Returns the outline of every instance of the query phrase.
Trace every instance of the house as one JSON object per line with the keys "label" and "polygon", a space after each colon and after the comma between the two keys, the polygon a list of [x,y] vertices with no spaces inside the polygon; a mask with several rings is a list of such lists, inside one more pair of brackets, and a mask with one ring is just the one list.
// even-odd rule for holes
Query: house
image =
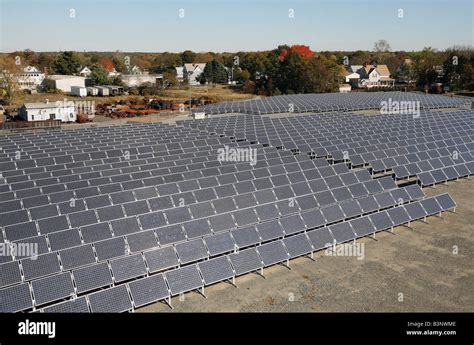
{"label": "house", "polygon": [[42,83],[45,78],[45,73],[42,73],[40,70],[33,66],[28,66],[23,69],[22,74],[19,74],[17,79],[20,90],[35,90]]}
{"label": "house", "polygon": [[200,85],[199,78],[199,77],[204,70],[206,63],[187,63],[185,64],[184,65],[184,72],[188,78],[189,83],[192,85]]}
{"label": "house", "polygon": [[71,86],[74,86],[85,87],[85,77],[80,76],[64,75],[51,75],[44,79],[54,80],[55,88],[64,92],[71,92]]}
{"label": "house", "polygon": [[[347,82],[351,83],[351,85],[361,88],[384,87],[390,87],[394,86],[395,80],[390,77],[390,72],[387,65],[368,65],[360,66],[356,65],[349,68],[349,74],[345,77]],[[360,75],[358,80],[355,74]]]}
{"label": "house", "polygon": [[141,70],[137,65],[134,65],[134,66],[128,69],[129,70],[129,74],[138,75],[142,74],[146,74],[146,72]]}
{"label": "house", "polygon": [[115,77],[120,75],[120,72],[116,71],[116,69],[114,68],[110,71],[108,71],[108,76],[111,77]]}
{"label": "house", "polygon": [[358,82],[360,78],[360,76],[358,73],[354,72],[349,72],[348,70],[345,75],[345,83],[349,83],[351,84],[355,83],[357,85]]}
{"label": "house", "polygon": [[91,70],[86,66],[82,68],[79,73],[80,76],[88,78],[91,74]]}
{"label": "house", "polygon": [[150,83],[154,85],[156,85],[157,80],[163,78],[162,74],[126,74],[127,75],[122,75],[121,78],[122,82],[129,87],[134,87],[139,86],[145,83]]}
{"label": "house", "polygon": [[183,82],[184,78],[184,67],[182,66],[180,67],[175,67],[176,73],[176,79],[179,83]]}
{"label": "house", "polygon": [[47,100],[46,102],[32,103],[27,103],[23,104],[19,111],[19,117],[27,121],[36,121],[55,120],[59,120],[62,122],[75,122],[77,119],[76,115],[74,102],[65,102],[61,101],[55,102],[50,102]]}

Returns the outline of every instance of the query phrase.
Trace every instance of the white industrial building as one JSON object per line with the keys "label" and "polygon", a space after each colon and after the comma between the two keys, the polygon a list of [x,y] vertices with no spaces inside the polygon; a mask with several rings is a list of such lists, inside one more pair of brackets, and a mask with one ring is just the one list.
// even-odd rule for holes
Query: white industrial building
{"label": "white industrial building", "polygon": [[75,86],[71,86],[71,95],[76,96],[82,97],[86,97],[87,95],[87,88],[85,87]]}
{"label": "white industrial building", "polygon": [[52,102],[46,101],[47,102],[31,103],[27,103],[23,104],[19,111],[19,117],[27,121],[36,121],[55,120],[59,120],[62,122],[75,122],[77,119],[74,102],[68,101],[63,102],[63,101]]}
{"label": "white industrial building", "polygon": [[96,87],[89,87],[85,88],[87,89],[87,95],[93,96],[97,96],[99,93],[99,89]]}
{"label": "white industrial building", "polygon": [[45,73],[40,72],[40,70],[33,66],[28,66],[23,69],[22,74],[19,74],[17,79],[20,90],[35,90],[43,81],[45,77]]}
{"label": "white industrial building", "polygon": [[96,86],[95,89],[96,87],[98,91],[98,95],[103,96],[109,96],[110,93],[108,88],[103,86]]}
{"label": "white industrial building", "polygon": [[66,75],[51,75],[46,78],[47,79],[53,80],[55,84],[55,88],[64,92],[71,92],[71,86],[85,87],[85,77],[80,76]]}

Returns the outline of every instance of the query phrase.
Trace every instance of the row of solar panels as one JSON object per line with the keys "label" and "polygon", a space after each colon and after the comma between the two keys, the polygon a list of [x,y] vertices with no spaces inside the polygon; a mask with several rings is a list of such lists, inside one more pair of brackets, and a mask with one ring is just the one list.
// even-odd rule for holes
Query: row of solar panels
{"label": "row of solar panels", "polygon": [[119,285],[56,305],[44,308],[45,312],[71,311],[88,312],[122,312],[200,288],[269,266],[337,244],[342,243],[431,215],[454,208],[455,204],[447,193],[446,194],[401,206],[367,216],[306,232],[302,229],[295,235],[222,256],[153,275],[153,259],[149,260],[138,254],[115,261],[85,267],[72,273],[65,272],[28,283],[24,283],[0,290],[0,311],[5,312],[17,312],[75,296],[93,287],[107,287],[119,282],[133,278],[144,277],[125,284]]}
{"label": "row of solar panels", "polygon": [[379,116],[369,116],[351,113],[342,113],[308,114],[304,116],[276,117],[257,117],[243,114],[213,117],[197,120],[184,120],[177,121],[177,125],[183,125],[195,129],[205,130],[211,132],[215,130],[223,130],[255,132],[264,132],[284,134],[286,131],[299,130],[321,133],[327,132],[325,128],[331,128],[331,132],[336,131],[344,130],[345,126],[341,128],[341,123],[345,123],[347,128],[354,129],[362,127],[369,130],[376,129],[378,124],[389,130],[394,126],[402,129],[437,128],[447,121],[451,123],[458,124],[463,123],[472,114],[473,110],[461,110],[450,112],[443,112],[431,111],[421,111],[418,117],[411,114],[386,114]]}
{"label": "row of solar panels", "polygon": [[[370,177],[366,171],[349,172],[339,175],[331,166],[323,172],[324,178],[318,169],[306,170],[302,173],[296,172],[289,174],[283,173],[278,175],[256,179],[252,181],[231,183],[217,187],[212,187],[179,193],[165,193],[161,196],[155,197],[151,195],[138,201],[129,201],[133,196],[133,192],[121,192],[84,201],[80,199],[62,203],[43,206],[26,210],[11,211],[3,213],[1,221],[8,239],[13,240],[19,239],[26,234],[33,235],[38,227],[42,233],[64,230],[69,227],[77,227],[103,221],[108,221],[124,217],[125,215],[132,216],[152,211],[174,209],[188,207],[189,213],[196,216],[205,210],[218,212],[223,209],[222,199],[232,197],[237,208],[242,208],[252,200],[256,204],[269,198],[266,192],[275,190],[276,198],[285,195],[290,197],[342,187],[352,188],[352,184],[356,184],[364,181],[369,189],[379,186],[379,180],[382,186],[392,188],[396,186],[389,177],[374,181],[370,181]],[[85,208],[89,201],[94,208],[90,209]],[[176,219],[175,215],[168,211],[170,219]],[[279,191],[286,188],[284,195]],[[257,199],[260,195],[265,197],[261,200]],[[344,164],[338,166],[344,169]],[[115,200],[115,205],[109,205]],[[288,186],[292,183],[293,189]]]}
{"label": "row of solar panels", "polygon": [[[148,229],[187,220],[193,215],[193,219],[234,211],[278,201],[277,206],[281,214],[288,213],[288,209],[299,210],[297,197],[302,197],[307,194],[314,194],[317,198],[317,205],[327,205],[354,197],[358,197],[396,187],[389,177],[371,181],[369,176],[349,172],[348,173],[331,177],[315,179],[292,184],[281,185],[275,188],[268,186],[257,191],[238,195],[234,192],[219,196],[213,200],[194,204],[188,200],[187,206],[180,206],[173,197],[162,197],[150,199],[147,208],[142,208],[143,214],[137,207],[136,215],[142,214],[137,220],[132,221],[133,217],[123,218],[123,213],[118,213],[119,218],[113,220],[112,233],[122,234],[140,229],[138,219],[142,229]],[[93,240],[104,239],[97,235],[99,228],[86,225],[97,223],[102,214],[99,209],[97,213],[93,210],[88,210],[49,218],[6,226],[4,230],[5,237],[11,241],[32,237],[41,234],[49,234],[51,242],[55,232],[62,232],[58,236],[58,245],[64,246],[65,238],[63,230],[70,228],[80,227],[83,239],[87,242]],[[222,219],[216,216],[209,218],[213,231],[225,230],[222,226]],[[229,229],[236,225],[247,221],[248,214],[244,217],[239,217],[239,222],[231,221]],[[258,209],[259,217],[266,218],[263,210]],[[308,200],[304,200],[308,205],[301,205],[302,209],[311,205]],[[292,207],[284,206],[289,204],[288,199],[291,199],[293,203]],[[166,212],[155,212],[158,209]],[[149,213],[150,208],[154,213]],[[110,238],[110,229],[108,233]]]}
{"label": "row of solar panels", "polygon": [[423,95],[405,92],[375,92],[373,93],[326,94],[313,94],[291,95],[276,96],[255,100],[238,101],[213,104],[202,107],[201,110],[209,114],[241,113],[254,114],[263,114],[296,112],[323,111],[332,111],[336,110],[341,111],[371,109],[381,109],[383,102],[394,101],[400,101],[419,102],[421,108],[434,108],[457,107],[466,106],[467,102],[459,98],[450,98],[439,95]]}
{"label": "row of solar panels", "polygon": [[[100,145],[105,146],[111,146],[127,144],[129,143],[134,144],[152,143],[156,140],[164,143],[175,141],[177,139],[182,140],[188,138],[198,138],[202,134],[198,131],[185,131],[181,128],[171,134],[158,130],[151,129],[147,132],[139,133],[134,133],[133,129],[119,135],[115,132],[110,133],[103,133],[98,136],[76,137],[67,129],[68,136],[59,139],[49,138],[42,140],[33,140],[37,138],[31,138],[27,140],[20,138],[15,138],[6,140],[1,144],[5,151],[10,151],[18,148],[27,152],[32,151],[48,150],[61,148],[66,149],[70,149],[76,147],[83,147],[88,148]],[[100,135],[109,135],[107,138]]]}
{"label": "row of solar panels", "polygon": [[[307,203],[301,208],[302,212],[299,216],[300,209],[291,209],[291,205],[286,206],[293,215],[281,217],[278,221],[273,220],[282,214],[270,214],[267,222],[261,223],[255,216],[242,218],[240,223],[234,216],[234,212],[222,216],[229,216],[232,223],[225,230],[233,228],[230,232],[218,234],[219,229],[215,229],[212,234],[208,223],[206,233],[198,233],[197,236],[204,236],[203,239],[186,240],[179,226],[166,226],[153,231],[141,232],[134,235],[124,236],[62,250],[57,252],[43,253],[38,256],[21,260],[21,266],[19,261],[14,261],[0,265],[0,286],[5,286],[31,280],[58,273],[62,270],[72,270],[78,267],[91,264],[100,261],[121,257],[130,253],[158,246],[157,236],[161,245],[173,244],[181,264],[192,262],[225,252],[223,249],[241,248],[258,243],[276,239],[297,232],[342,221],[412,201],[423,197],[422,191],[413,184],[410,188],[398,189],[377,194],[324,207],[317,209],[320,205]],[[241,227],[236,230],[235,221]],[[247,208],[247,213],[252,212],[251,208]],[[25,243],[33,243],[28,239]],[[148,227],[153,229],[158,225]]]}
{"label": "row of solar panels", "polygon": [[[234,184],[236,191],[240,193],[245,192],[244,188],[253,182],[247,182],[255,179],[252,190],[261,189],[259,182],[265,183],[264,178],[272,178],[274,183],[281,183],[276,180],[284,178],[277,175],[288,174],[292,181],[297,178],[301,179],[301,176],[295,176],[303,170],[315,177],[334,175],[338,172],[348,172],[347,167],[343,164],[338,164],[331,166],[324,160],[311,160],[307,157],[301,156],[304,160],[299,160],[293,155],[280,158],[275,158],[264,161],[261,168],[253,168],[250,163],[237,165],[229,164],[221,167],[207,168],[200,170],[190,170],[196,174],[178,174],[149,177],[143,172],[136,174],[115,175],[121,179],[97,178],[33,188],[24,189],[12,188],[16,190],[11,193],[3,193],[5,201],[0,204],[0,213],[8,212],[14,210],[39,206],[48,203],[83,199],[110,193],[113,204],[142,200],[145,196],[140,196],[141,192],[147,193],[150,189],[145,190],[143,186],[148,186],[156,190],[153,194],[145,198],[151,198],[157,196],[184,193],[196,190],[198,194],[203,194],[202,200],[206,200],[204,194],[213,192],[208,188],[221,187],[228,184]],[[37,195],[32,198],[24,198],[25,195]],[[173,180],[169,181],[166,176],[172,176]],[[133,195],[133,190],[137,191],[137,195]],[[91,200],[91,205],[94,206],[94,200]],[[200,200],[198,195],[196,200]]]}
{"label": "row of solar panels", "polygon": [[[90,160],[107,159],[119,157],[126,155],[133,155],[149,153],[158,153],[162,155],[184,153],[214,145],[223,145],[228,143],[230,139],[224,138],[219,138],[213,135],[201,134],[198,139],[184,140],[189,138],[185,137],[181,137],[182,141],[176,141],[160,144],[157,140],[153,140],[153,145],[144,146],[151,143],[141,143],[141,145],[128,145],[124,144],[115,146],[105,146],[103,145],[93,146],[89,149],[79,146],[69,150],[62,148],[56,148],[48,150],[48,152],[42,152],[29,156],[18,151],[18,148],[12,148],[4,159],[0,166],[1,171],[38,167],[59,164],[63,164]],[[15,167],[10,163],[19,163]]]}

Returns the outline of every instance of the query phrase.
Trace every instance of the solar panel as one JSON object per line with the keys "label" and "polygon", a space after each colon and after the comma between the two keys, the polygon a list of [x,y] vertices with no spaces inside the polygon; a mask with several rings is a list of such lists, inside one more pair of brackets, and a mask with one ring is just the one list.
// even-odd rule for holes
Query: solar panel
{"label": "solar panel", "polygon": [[74,280],[77,288],[77,293],[85,292],[112,285],[113,281],[108,265],[105,261],[104,262],[77,269],[73,271]]}
{"label": "solar panel", "polygon": [[342,243],[356,238],[356,236],[352,228],[348,222],[345,222],[341,223],[335,224],[329,227],[330,231],[337,243]]}
{"label": "solar panel", "polygon": [[135,308],[139,307],[158,301],[165,299],[169,297],[169,292],[166,283],[162,274],[158,274],[151,276],[147,277],[136,280],[129,283],[128,284]]}
{"label": "solar panel", "polygon": [[36,306],[66,298],[74,294],[74,288],[70,273],[67,272],[52,276],[32,281],[32,288],[34,296],[35,304]]}
{"label": "solar panel", "polygon": [[49,313],[89,313],[89,308],[85,297],[78,298],[61,303],[48,307],[44,308],[42,312]]}
{"label": "solar panel", "polygon": [[257,224],[256,227],[262,241],[266,241],[285,236],[284,235],[284,231],[282,227],[278,221],[277,220],[273,220],[273,221],[262,223]]}
{"label": "solar panel", "polygon": [[302,231],[306,229],[306,227],[305,223],[302,218],[299,214],[289,216],[280,218],[280,222],[286,235],[293,234]]}
{"label": "solar panel", "polygon": [[220,254],[229,252],[235,249],[235,243],[230,233],[231,232],[223,232],[215,235],[204,237],[204,241],[209,251],[211,257]]}
{"label": "solar panel", "polygon": [[244,227],[231,231],[231,233],[235,241],[236,245],[240,248],[242,248],[259,243],[260,241],[260,236],[258,232],[257,231],[255,226],[246,226],[248,227]]}
{"label": "solar panel", "polygon": [[55,273],[60,271],[60,267],[57,255],[56,253],[47,253],[39,256],[25,259],[21,260],[24,276],[25,280],[29,280],[48,275]]}
{"label": "solar panel", "polygon": [[168,271],[165,274],[166,280],[168,283],[172,296],[180,294],[201,288],[203,285],[202,279],[196,265],[190,265],[188,266],[182,267],[174,270]]}
{"label": "solar panel", "polygon": [[129,294],[125,285],[121,285],[110,288],[88,295],[90,306],[92,312],[112,313],[116,313],[128,311],[132,309],[132,306]]}
{"label": "solar panel", "polygon": [[117,283],[134,278],[145,275],[147,272],[141,253],[132,255],[110,261],[110,266],[112,270],[114,281]]}
{"label": "solar panel", "polygon": [[313,252],[312,246],[305,233],[301,233],[303,234],[298,234],[294,236],[287,237],[282,240],[289,254],[290,258],[294,258],[300,256]]}
{"label": "solar panel", "polygon": [[105,222],[99,223],[81,227],[80,230],[83,239],[85,243],[97,242],[112,237],[111,230],[110,232],[109,224]]}
{"label": "solar panel", "polygon": [[456,204],[449,194],[445,193],[446,194],[443,194],[435,196],[436,200],[443,210],[448,210],[456,207]]}
{"label": "solar panel", "polygon": [[364,216],[366,217],[362,217],[356,218],[354,219],[349,222],[350,226],[355,234],[359,237],[365,236],[369,234],[373,233],[376,231],[376,227],[372,224],[369,218],[370,217]]}
{"label": "solar panel", "polygon": [[326,223],[332,223],[344,219],[344,214],[341,209],[339,205],[335,204],[337,205],[328,206],[328,207],[321,208],[321,212],[325,218],[326,219]]}
{"label": "solar panel", "polygon": [[[382,211],[371,215],[369,217],[371,221],[374,226],[376,231],[379,231],[388,229],[392,228],[394,224],[393,223],[388,214],[386,211]],[[354,228],[354,223],[353,226]]]}
{"label": "solar panel", "polygon": [[261,245],[256,248],[263,262],[265,267],[288,260],[289,259],[289,255],[286,250],[284,246],[282,241],[275,241],[265,244]]}
{"label": "solar panel", "polygon": [[31,296],[30,290],[28,284],[24,283],[6,288],[0,290],[0,312],[5,313],[9,313],[22,311],[27,310],[33,307],[33,302]]}
{"label": "solar panel", "polygon": [[234,275],[232,268],[226,256],[221,256],[216,258],[205,261],[198,263],[198,266],[203,278],[205,284],[208,285],[225,280],[232,278]]}
{"label": "solar panel", "polygon": [[415,220],[426,217],[427,216],[427,212],[425,211],[419,202],[414,202],[416,203],[411,203],[404,206],[404,207],[411,219],[411,220]]}
{"label": "solar panel", "polygon": [[255,248],[251,248],[243,250],[236,253],[229,254],[229,259],[233,267],[234,271],[236,275],[240,275],[254,271],[255,271],[263,267],[260,257]]}
{"label": "solar panel", "polygon": [[22,282],[22,278],[18,261],[12,261],[10,262],[5,262],[7,263],[0,264],[0,287],[3,287],[14,284]]}
{"label": "solar panel", "polygon": [[318,227],[324,225],[326,222],[320,210],[316,209],[308,212],[302,212],[301,215],[302,218],[304,223],[308,229],[310,229]]}
{"label": "solar panel", "polygon": [[55,251],[70,247],[77,246],[81,244],[81,240],[80,235],[77,229],[70,229],[72,230],[67,230],[55,232],[48,235],[48,238],[52,251]]}
{"label": "solar panel", "polygon": [[192,238],[201,237],[203,236],[211,233],[211,229],[209,223],[204,219],[197,219],[199,220],[194,220],[183,224],[183,227],[186,233],[188,238]]}
{"label": "solar panel", "polygon": [[156,235],[160,244],[161,245],[165,245],[179,242],[185,240],[186,237],[184,232],[180,225],[172,225],[170,226],[162,227],[155,230]]}
{"label": "solar panel", "polygon": [[62,265],[64,269],[69,269],[90,264],[94,263],[96,260],[93,249],[91,244],[86,244],[88,245],[84,245],[62,250],[59,253],[61,260]]}
{"label": "solar panel", "polygon": [[198,239],[194,240],[176,244],[175,248],[181,263],[183,264],[202,259],[208,257],[207,249],[202,239]]}
{"label": "solar panel", "polygon": [[179,266],[179,261],[173,246],[168,246],[170,247],[166,247],[144,252],[143,254],[149,270],[151,274],[152,273],[164,270],[170,268],[174,267]]}
{"label": "solar panel", "polygon": [[117,237],[94,243],[95,252],[99,261],[105,260],[127,254],[127,246],[123,237]]}
{"label": "solar panel", "polygon": [[258,222],[258,219],[253,209],[244,209],[242,210],[236,211],[232,213],[233,216],[236,224],[240,227],[241,226],[243,226]]}
{"label": "solar panel", "polygon": [[434,198],[430,198],[422,200],[420,202],[421,205],[427,213],[429,215],[433,215],[438,213],[442,211],[442,207],[438,204],[435,198],[433,197]]}
{"label": "solar panel", "polygon": [[129,246],[131,252],[136,252],[141,251],[152,248],[158,246],[154,231],[149,229],[148,231],[144,231],[128,235],[126,239]]}

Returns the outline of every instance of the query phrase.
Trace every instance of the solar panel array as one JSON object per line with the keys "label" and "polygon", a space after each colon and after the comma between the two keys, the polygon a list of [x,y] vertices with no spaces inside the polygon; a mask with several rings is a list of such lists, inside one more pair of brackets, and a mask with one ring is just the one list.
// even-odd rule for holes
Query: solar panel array
{"label": "solar panel array", "polygon": [[[206,127],[210,121],[188,123],[198,129],[153,123],[17,134],[0,137],[0,240],[7,254],[0,257],[0,312],[15,312],[37,310],[48,312],[122,312],[223,281],[326,248],[332,244],[346,242],[454,208],[455,204],[448,193],[428,198],[417,184],[399,188],[390,176],[373,178],[365,168],[350,168],[347,162],[296,153],[283,146],[251,140],[236,140],[236,136],[217,135]],[[257,149],[257,163],[220,160],[218,152],[225,144],[230,148]],[[293,130],[285,124],[275,130],[283,143]],[[471,149],[472,127],[458,130],[459,138],[469,137],[471,141],[462,143]],[[313,133],[330,134],[337,122],[335,117],[327,123],[327,130]],[[320,119],[312,115],[299,118],[319,126]],[[407,121],[408,132],[420,137],[415,125]],[[228,121],[235,121],[234,129],[241,133],[240,120],[229,117]],[[20,250],[33,246],[38,250],[28,254]],[[332,153],[332,146],[323,140],[321,146]],[[465,117],[449,116],[455,125]],[[431,125],[434,132],[443,126]],[[370,131],[378,141],[383,139]],[[341,138],[346,138],[341,128]]]}
{"label": "solar panel array", "polygon": [[243,113],[256,115],[262,114],[316,112],[337,111],[349,111],[373,109],[379,110],[382,106],[382,102],[387,102],[391,99],[398,102],[419,102],[420,109],[432,109],[454,107],[464,107],[469,106],[467,102],[460,98],[452,98],[440,95],[427,95],[408,92],[391,91],[389,92],[339,93],[286,95],[267,97],[260,99],[217,103],[204,106],[199,110],[211,114]]}
{"label": "solar panel array", "polygon": [[331,113],[275,118],[246,115],[234,115],[217,117],[196,121],[181,121],[180,124],[192,128],[230,137],[238,141],[246,141],[300,153],[306,153],[314,157],[326,158],[334,162],[347,161],[353,166],[361,166],[369,168],[372,173],[392,171],[397,179],[412,177],[419,177],[420,183],[425,186],[471,175],[474,170],[474,133],[473,110],[447,112],[423,111],[416,118],[411,115],[395,115],[371,116],[349,113]]}

